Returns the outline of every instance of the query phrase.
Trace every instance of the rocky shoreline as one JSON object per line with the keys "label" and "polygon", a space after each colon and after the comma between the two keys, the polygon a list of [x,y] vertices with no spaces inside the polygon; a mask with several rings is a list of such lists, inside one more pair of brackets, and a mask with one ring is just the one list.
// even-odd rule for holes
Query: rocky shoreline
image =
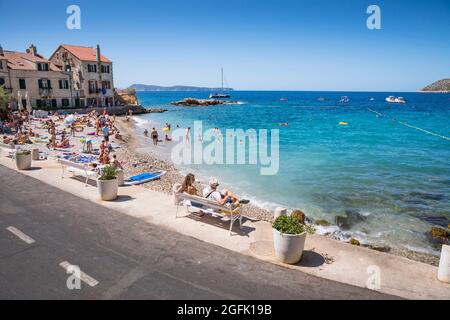
{"label": "rocky shoreline", "polygon": [[[142,146],[136,137],[135,123],[128,122],[121,118],[117,118],[117,124],[123,136],[125,142],[120,143],[121,147],[115,152],[120,160],[125,164],[125,176],[137,174],[144,172],[161,169],[168,172],[158,183],[152,183],[142,184],[143,187],[156,191],[171,194],[173,184],[182,182],[184,177],[176,167],[168,161],[162,159],[157,155],[153,153],[142,153],[137,150]],[[400,256],[413,260],[436,266],[439,264],[439,257],[431,254],[385,246],[380,246],[369,244],[362,244],[356,239],[349,239],[347,242],[354,245],[363,246],[370,249]],[[272,221],[273,217],[273,213],[259,207],[252,205],[247,205],[245,211],[245,216],[251,219],[268,221]],[[331,224],[324,220],[319,220],[315,221],[306,219],[311,223],[318,226],[320,225],[325,226]],[[339,240],[331,233],[322,235]],[[197,182],[199,191],[204,187]]]}

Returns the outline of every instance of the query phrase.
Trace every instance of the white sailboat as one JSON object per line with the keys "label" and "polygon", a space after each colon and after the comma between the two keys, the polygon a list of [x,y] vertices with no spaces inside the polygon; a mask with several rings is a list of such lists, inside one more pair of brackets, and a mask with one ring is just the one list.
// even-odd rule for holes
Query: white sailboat
{"label": "white sailboat", "polygon": [[231,96],[228,94],[224,92],[224,87],[223,72],[223,68],[221,68],[221,76],[222,84],[221,89],[222,87],[221,93],[214,93],[210,94],[209,98],[212,99],[230,98]]}

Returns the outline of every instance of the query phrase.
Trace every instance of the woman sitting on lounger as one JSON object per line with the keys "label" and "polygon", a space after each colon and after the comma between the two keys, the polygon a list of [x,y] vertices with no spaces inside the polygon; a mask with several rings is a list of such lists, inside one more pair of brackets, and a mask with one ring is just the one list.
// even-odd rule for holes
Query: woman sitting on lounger
{"label": "woman sitting on lounger", "polygon": [[184,192],[191,195],[198,195],[198,193],[196,188],[194,185],[195,181],[195,177],[193,174],[189,173],[185,178],[181,188],[180,192]]}

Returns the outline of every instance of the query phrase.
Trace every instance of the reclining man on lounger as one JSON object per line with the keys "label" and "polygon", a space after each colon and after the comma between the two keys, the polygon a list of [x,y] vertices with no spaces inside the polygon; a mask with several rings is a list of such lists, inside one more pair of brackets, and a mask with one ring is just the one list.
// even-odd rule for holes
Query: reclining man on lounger
{"label": "reclining man on lounger", "polygon": [[238,204],[248,204],[250,200],[243,199],[239,201],[237,196],[229,190],[225,189],[220,192],[216,189],[219,185],[217,178],[212,178],[209,183],[209,187],[206,187],[203,191],[203,197],[212,200],[216,201],[218,204],[223,205],[230,206]]}

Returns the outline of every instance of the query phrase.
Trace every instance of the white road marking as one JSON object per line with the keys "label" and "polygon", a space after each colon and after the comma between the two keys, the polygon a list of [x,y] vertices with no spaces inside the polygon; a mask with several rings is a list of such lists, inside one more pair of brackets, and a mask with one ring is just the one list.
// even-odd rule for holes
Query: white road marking
{"label": "white road marking", "polygon": [[9,231],[28,244],[31,244],[35,242],[36,241],[18,229],[12,226],[5,228]]}
{"label": "white road marking", "polygon": [[[92,287],[96,286],[99,282],[95,279],[91,277],[82,271],[80,269],[80,280]],[[76,265],[73,265],[66,261],[62,262],[59,265],[67,271],[69,267],[73,267]]]}

